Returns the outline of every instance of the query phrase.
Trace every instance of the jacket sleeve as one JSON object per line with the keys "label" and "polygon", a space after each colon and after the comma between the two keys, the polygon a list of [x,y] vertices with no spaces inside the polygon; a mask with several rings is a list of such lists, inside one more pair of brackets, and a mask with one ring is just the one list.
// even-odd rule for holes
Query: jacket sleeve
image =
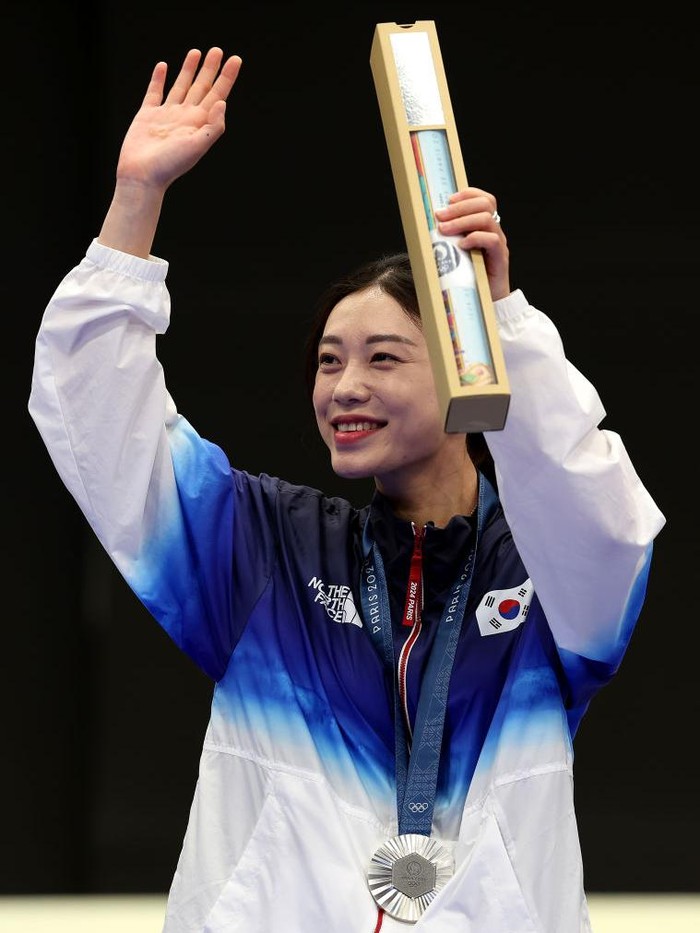
{"label": "jacket sleeve", "polygon": [[511,400],[504,430],[485,433],[495,464],[499,493],[514,540],[535,587],[559,649],[615,666],[621,658],[643,604],[653,541],[666,521],[640,480],[618,434],[598,427],[606,414],[595,388],[565,357],[560,336],[549,318],[528,304],[520,290],[495,303],[506,368],[511,389]]}
{"label": "jacket sleeve", "polygon": [[168,264],[158,259],[144,260],[92,242],[83,261],[64,278],[47,306],[37,337],[29,410],[61,478],[83,512],[96,535],[132,589],[181,648],[212,677],[220,676],[232,648],[230,613],[232,483],[229,463],[220,448],[203,440],[177,411],[156,355],[156,337],[168,328],[170,303],[165,283]]}

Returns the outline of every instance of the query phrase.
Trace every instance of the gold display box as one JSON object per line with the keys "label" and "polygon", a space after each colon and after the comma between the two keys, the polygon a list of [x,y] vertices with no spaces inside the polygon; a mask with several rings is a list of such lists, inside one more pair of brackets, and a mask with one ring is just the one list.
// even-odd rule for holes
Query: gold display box
{"label": "gold display box", "polygon": [[464,251],[456,242],[458,238],[439,235],[433,211],[446,205],[448,196],[468,185],[434,21],[419,21],[409,25],[386,23],[376,25],[370,60],[406,241],[445,429],[448,433],[477,432],[503,429],[510,401],[510,391],[483,256],[480,250]]}

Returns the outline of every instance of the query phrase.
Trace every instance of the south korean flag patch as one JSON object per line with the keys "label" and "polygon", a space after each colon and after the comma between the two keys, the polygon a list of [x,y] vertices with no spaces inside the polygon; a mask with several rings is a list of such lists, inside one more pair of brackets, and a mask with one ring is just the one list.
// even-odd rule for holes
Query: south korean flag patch
{"label": "south korean flag patch", "polygon": [[482,636],[494,635],[514,630],[526,620],[534,591],[531,580],[529,578],[521,585],[514,588],[492,591],[484,595],[476,611],[477,622]]}

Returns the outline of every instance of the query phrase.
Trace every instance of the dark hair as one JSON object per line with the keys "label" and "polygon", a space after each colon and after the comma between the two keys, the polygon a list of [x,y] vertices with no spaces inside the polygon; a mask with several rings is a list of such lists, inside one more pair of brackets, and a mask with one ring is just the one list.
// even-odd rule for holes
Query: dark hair
{"label": "dark hair", "polygon": [[306,340],[305,353],[305,378],[308,395],[312,396],[318,365],[318,347],[328,318],[335,307],[341,300],[350,295],[376,286],[396,301],[401,307],[416,323],[420,325],[420,312],[409,259],[406,252],[387,256],[365,263],[335,282],[327,286],[317,300],[310,330]]}
{"label": "dark hair", "polygon": [[[310,329],[305,343],[304,368],[305,383],[308,395],[312,397],[318,366],[318,347],[328,319],[332,311],[341,300],[350,295],[376,286],[396,301],[411,319],[417,324],[421,323],[420,310],[408,253],[404,252],[386,255],[358,266],[343,277],[327,286],[317,299]],[[493,462],[482,432],[467,434],[467,448],[473,463],[495,484]]]}

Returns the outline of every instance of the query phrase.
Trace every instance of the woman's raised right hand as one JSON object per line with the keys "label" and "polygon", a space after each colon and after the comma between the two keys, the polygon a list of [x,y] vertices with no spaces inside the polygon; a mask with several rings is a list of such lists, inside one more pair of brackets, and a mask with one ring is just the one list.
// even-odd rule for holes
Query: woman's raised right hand
{"label": "woman's raised right hand", "polygon": [[192,168],[224,132],[226,100],[237,78],[242,62],[240,56],[232,55],[222,65],[223,51],[215,46],[209,50],[203,60],[200,50],[192,49],[187,53],[181,68],[168,93],[164,98],[167,63],[159,62],[155,67],[141,106],[134,118],[123,140],[117,168],[117,184],[152,187],[164,192],[172,182]]}

